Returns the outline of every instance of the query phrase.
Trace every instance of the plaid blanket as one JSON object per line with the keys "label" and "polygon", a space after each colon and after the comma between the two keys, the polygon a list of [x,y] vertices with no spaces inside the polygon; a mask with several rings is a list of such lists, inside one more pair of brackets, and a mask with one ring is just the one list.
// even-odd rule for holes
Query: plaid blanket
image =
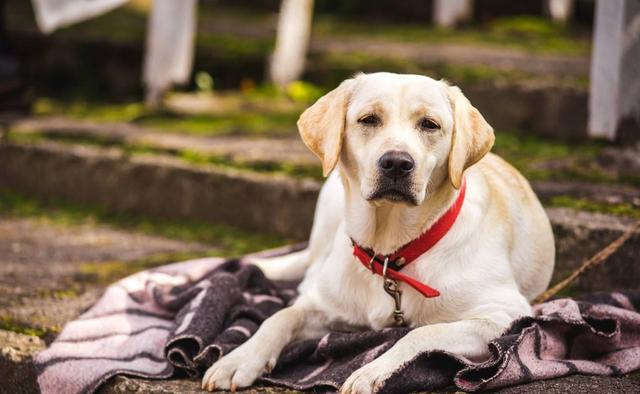
{"label": "plaid blanket", "polygon": [[[239,259],[204,258],[165,266],[137,273],[110,286],[94,307],[67,325],[50,347],[36,356],[38,382],[43,393],[91,393],[115,374],[123,374],[151,378],[169,378],[179,370],[196,377],[217,359],[242,343],[254,333],[264,319],[291,303],[296,296],[296,283],[276,283],[267,279],[257,267],[250,264],[252,255]],[[535,316],[518,319],[501,337],[488,344],[491,356],[486,362],[475,363],[459,356],[439,351],[425,352],[397,370],[385,383],[382,392],[429,391],[453,384],[464,391],[477,391],[573,374],[618,375],[640,369],[640,290],[593,295],[580,300],[559,299],[535,306]],[[389,328],[380,331],[332,332],[320,339],[298,341],[286,347],[272,373],[260,379],[259,384],[274,384],[302,390],[308,389],[333,390],[338,388],[354,370],[379,356],[408,332],[408,328]],[[261,256],[291,253],[292,248],[283,248]]]}

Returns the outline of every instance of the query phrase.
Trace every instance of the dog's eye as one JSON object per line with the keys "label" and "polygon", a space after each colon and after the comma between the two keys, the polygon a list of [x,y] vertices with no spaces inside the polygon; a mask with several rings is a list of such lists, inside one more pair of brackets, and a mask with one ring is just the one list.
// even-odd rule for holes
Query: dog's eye
{"label": "dog's eye", "polygon": [[368,126],[378,126],[381,122],[379,117],[377,115],[373,115],[371,114],[372,115],[367,115],[363,117],[358,120],[358,123]]}
{"label": "dog's eye", "polygon": [[418,126],[421,130],[426,131],[434,131],[440,128],[440,127],[437,123],[432,120],[428,118],[422,118],[418,124]]}

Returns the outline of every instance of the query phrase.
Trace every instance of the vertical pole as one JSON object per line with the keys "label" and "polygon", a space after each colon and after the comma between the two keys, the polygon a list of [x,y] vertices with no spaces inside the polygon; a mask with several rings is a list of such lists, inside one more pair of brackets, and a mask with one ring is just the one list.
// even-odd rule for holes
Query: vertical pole
{"label": "vertical pole", "polygon": [[174,82],[179,84],[187,82],[191,73],[195,41],[197,0],[154,0],[153,6],[148,25],[145,57],[143,69],[143,80],[145,87],[145,101],[148,106],[154,107],[160,104],[162,97]]}
{"label": "vertical pole", "polygon": [[271,59],[269,71],[271,81],[279,86],[284,87],[291,82],[300,79],[304,71],[307,50],[310,37],[313,9],[313,0],[282,0],[278,23],[276,42],[275,49]]}
{"label": "vertical pole", "polygon": [[434,0],[433,5],[433,9],[434,21],[437,26],[447,28],[451,28],[456,26],[458,22],[466,20],[470,18],[473,10],[473,5],[472,0]]}
{"label": "vertical pole", "polygon": [[589,116],[588,131],[590,136],[615,140],[622,124],[632,124],[637,130],[640,126],[640,0],[599,0],[596,4],[596,14],[591,65],[590,76]]}
{"label": "vertical pole", "polygon": [[573,11],[574,4],[574,0],[546,0],[546,8],[549,15],[553,21],[562,23],[566,23],[572,15]]}

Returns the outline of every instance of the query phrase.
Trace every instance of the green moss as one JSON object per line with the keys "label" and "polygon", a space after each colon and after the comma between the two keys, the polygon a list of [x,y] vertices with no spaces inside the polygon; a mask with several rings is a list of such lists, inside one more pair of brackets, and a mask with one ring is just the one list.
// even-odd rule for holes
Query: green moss
{"label": "green moss", "polygon": [[9,142],[18,143],[27,143],[25,144],[44,142],[48,140],[47,136],[43,133],[39,132],[29,132],[25,133],[21,132],[18,132],[14,130],[9,130],[5,136],[5,141]]}
{"label": "green moss", "polygon": [[640,219],[640,208],[636,208],[631,204],[627,203],[621,204],[608,204],[597,202],[582,198],[576,198],[569,196],[559,196],[552,198],[549,205],[559,207],[564,207],[593,212],[610,214],[618,216],[626,216]]}
{"label": "green moss", "polygon": [[197,165],[210,164],[225,167],[253,171],[253,172],[279,174],[297,177],[319,179],[323,179],[321,167],[313,165],[301,165],[288,163],[270,162],[244,162],[234,161],[224,157],[215,155],[207,154],[191,150],[182,150],[178,152],[178,156],[188,162]]}
{"label": "green moss", "polygon": [[46,141],[53,141],[71,144],[77,144],[104,147],[120,147],[127,155],[171,155],[194,165],[214,165],[220,167],[237,169],[261,173],[286,175],[298,178],[310,178],[319,180],[323,179],[322,172],[319,165],[307,165],[282,162],[268,162],[238,161],[224,156],[205,153],[189,149],[168,149],[139,144],[125,143],[121,141],[105,139],[100,136],[89,135],[67,134],[58,132],[52,133],[40,133],[36,132],[24,133],[13,131],[8,134],[8,141],[23,143],[34,143]]}
{"label": "green moss", "polygon": [[80,284],[76,283],[66,283],[64,288],[62,289],[39,288],[36,292],[37,296],[41,298],[54,299],[60,300],[72,298],[79,296],[83,292],[84,288]]}
{"label": "green moss", "polygon": [[244,57],[265,57],[274,50],[274,37],[239,37],[235,35],[219,34],[204,32],[200,32],[196,38],[197,45],[208,50],[215,49],[218,53],[226,58],[232,59]]}
{"label": "green moss", "polygon": [[59,331],[59,329],[51,328],[52,329],[47,329],[39,327],[32,327],[19,322],[12,318],[8,316],[0,316],[0,330],[3,330],[17,333],[32,336],[36,336],[42,338],[49,335],[53,332]]}
{"label": "green moss", "polygon": [[166,220],[151,218],[140,215],[112,212],[101,207],[73,204],[59,200],[52,200],[45,203],[29,197],[5,190],[0,190],[0,214],[29,217],[60,225],[97,224],[105,224],[120,228],[187,241],[201,242],[210,245],[212,249],[207,253],[230,256],[242,255],[247,253],[281,245],[290,241],[280,237],[258,233],[251,233],[227,226],[194,221],[184,221]]}
{"label": "green moss", "polygon": [[80,264],[78,276],[85,282],[106,285],[140,271],[179,261],[183,261],[191,259],[204,257],[218,254],[214,251],[208,252],[192,252],[170,253],[156,254],[132,261],[113,261],[87,262]]}
{"label": "green moss", "polygon": [[32,111],[36,115],[54,116],[63,115],[70,118],[88,120],[103,122],[125,122],[134,120],[146,114],[147,112],[142,103],[134,102],[115,104],[97,102],[75,101],[66,102],[47,98],[39,98],[34,103]]}
{"label": "green moss", "polygon": [[[570,142],[558,140],[552,140],[534,136],[515,133],[497,132],[493,151],[505,159],[517,168],[530,180],[581,180],[595,182],[619,182],[619,180],[604,173],[597,167],[590,165],[606,144],[599,142]],[[561,160],[565,163],[552,168],[548,166],[549,162]]]}
{"label": "green moss", "polygon": [[511,160],[517,160],[515,156],[520,155],[526,160],[533,158],[537,160],[545,160],[566,157],[572,155],[576,155],[592,157],[598,154],[604,145],[596,142],[578,143],[547,139],[537,136],[499,131],[496,135],[494,150],[505,157]]}
{"label": "green moss", "polygon": [[585,55],[589,53],[590,47],[590,33],[577,31],[570,26],[554,23],[546,18],[540,17],[518,16],[499,18],[486,26],[474,25],[453,29],[441,29],[422,24],[418,25],[406,24],[364,24],[347,21],[326,15],[319,15],[314,20],[314,34],[327,37],[353,36],[371,39],[394,41],[462,44],[511,48],[536,53],[544,53],[570,55]]}
{"label": "green moss", "polygon": [[526,81],[550,81],[557,85],[568,86],[578,88],[587,88],[589,79],[585,76],[568,75],[564,76],[542,75],[516,70],[503,70],[484,65],[436,64],[423,65],[419,61],[389,57],[373,56],[367,53],[355,51],[347,54],[329,54],[313,57],[308,71],[314,79],[318,79],[328,86],[334,86],[343,80],[353,75],[354,70],[368,73],[382,71],[426,75],[436,79],[444,78],[455,84],[466,86],[481,83],[516,83]]}
{"label": "green moss", "polygon": [[[131,122],[143,126],[147,126],[159,131],[167,131],[205,136],[222,135],[261,135],[270,136],[289,135],[296,132],[295,123],[307,100],[313,100],[324,91],[305,83],[303,89],[292,89],[302,104],[287,110],[276,108],[269,108],[267,103],[276,96],[270,93],[271,97],[264,97],[271,89],[266,88],[246,94],[239,94],[237,107],[220,114],[180,114],[167,110],[153,111],[146,109],[142,103],[132,102],[120,104],[79,101],[64,101],[41,98],[35,101],[33,110],[34,114],[41,116],[63,116],[68,118],[96,122]],[[251,105],[257,100],[266,100],[261,108],[256,108]],[[281,95],[279,100],[287,100],[286,96]]]}
{"label": "green moss", "polygon": [[232,113],[225,115],[181,115],[169,113],[161,113],[148,115],[135,120],[136,124],[151,127],[160,131],[180,132],[190,134],[206,136],[221,135],[261,135],[268,136],[289,135],[296,132],[295,123],[299,114],[298,112],[265,114],[250,111],[243,113]]}

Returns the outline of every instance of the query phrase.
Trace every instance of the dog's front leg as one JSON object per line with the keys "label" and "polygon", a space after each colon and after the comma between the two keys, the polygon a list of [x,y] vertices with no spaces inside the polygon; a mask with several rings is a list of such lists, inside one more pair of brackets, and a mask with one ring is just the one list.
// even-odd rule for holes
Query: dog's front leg
{"label": "dog's front leg", "polygon": [[448,323],[433,324],[416,328],[398,341],[393,347],[376,359],[357,370],[346,380],[341,389],[342,394],[356,394],[375,393],[381,388],[385,380],[403,365],[425,351],[441,350],[472,358],[483,357],[487,352],[487,344],[502,333],[513,319],[506,313],[498,312],[488,316]]}
{"label": "dog's front leg", "polygon": [[238,387],[248,387],[265,372],[269,371],[275,366],[278,356],[284,347],[302,334],[306,336],[315,334],[320,336],[323,325],[321,316],[303,299],[298,299],[294,305],[281,310],[265,320],[255,334],[246,342],[214,363],[206,372],[202,381],[202,388],[211,391],[218,389],[229,389],[234,392]]}

